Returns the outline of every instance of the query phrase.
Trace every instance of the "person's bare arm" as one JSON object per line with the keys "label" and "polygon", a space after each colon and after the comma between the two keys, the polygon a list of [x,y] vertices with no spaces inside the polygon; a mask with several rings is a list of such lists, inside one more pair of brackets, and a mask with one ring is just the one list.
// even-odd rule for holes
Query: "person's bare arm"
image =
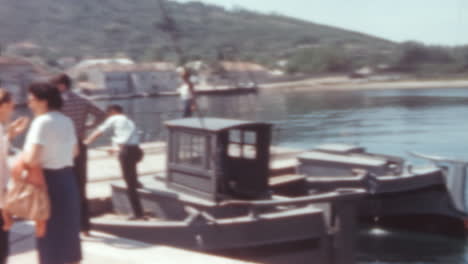
{"label": "person's bare arm", "polygon": [[10,139],[11,141],[13,139],[24,132],[28,126],[30,121],[28,117],[21,117],[10,123],[7,130],[9,140]]}
{"label": "person's bare arm", "polygon": [[43,147],[42,145],[38,144],[34,144],[30,150],[24,154],[25,163],[29,166],[32,167],[40,166],[41,162]]}
{"label": "person's bare arm", "polygon": [[80,152],[79,147],[76,143],[73,148],[73,157],[76,158],[79,154]]}
{"label": "person's bare arm", "polygon": [[95,131],[90,134],[92,135],[90,135],[82,142],[86,145],[90,145],[92,143],[99,137],[104,133],[100,132],[102,131],[96,130]]}
{"label": "person's bare arm", "polygon": [[106,113],[92,102],[88,100],[87,105],[87,118],[90,114],[93,118],[93,122],[90,124],[86,124],[86,128],[87,130],[95,128],[95,127],[103,121],[106,117]]}

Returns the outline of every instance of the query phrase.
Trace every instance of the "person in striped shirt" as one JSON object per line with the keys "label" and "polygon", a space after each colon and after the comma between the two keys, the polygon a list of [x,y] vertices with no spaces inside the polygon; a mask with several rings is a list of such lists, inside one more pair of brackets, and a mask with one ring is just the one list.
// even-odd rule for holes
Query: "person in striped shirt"
{"label": "person in striped shirt", "polygon": [[61,112],[73,120],[79,144],[79,154],[74,161],[74,168],[77,178],[79,186],[81,210],[81,230],[84,235],[89,235],[90,225],[89,218],[88,205],[86,195],[87,167],[87,146],[82,142],[86,135],[87,131],[96,127],[106,118],[106,113],[92,102],[88,99],[71,91],[72,81],[68,75],[64,74],[61,74],[51,79],[51,83],[56,86],[61,93],[64,103]]}

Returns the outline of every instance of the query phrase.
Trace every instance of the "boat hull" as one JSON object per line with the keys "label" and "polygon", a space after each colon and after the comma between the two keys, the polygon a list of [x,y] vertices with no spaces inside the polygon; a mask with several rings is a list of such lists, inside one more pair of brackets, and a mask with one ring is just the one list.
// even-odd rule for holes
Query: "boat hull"
{"label": "boat hull", "polygon": [[211,223],[205,219],[195,219],[184,221],[121,221],[101,219],[93,219],[92,224],[94,229],[119,236],[153,244],[161,244],[201,250],[214,250],[240,248],[313,239],[326,240],[327,234],[322,211],[312,208],[302,208],[296,210],[260,215],[256,218],[248,216],[234,219],[219,220],[215,223]]}
{"label": "boat hull", "polygon": [[421,215],[425,214],[440,215],[457,218],[464,218],[464,215],[455,209],[446,187],[443,174],[440,170],[435,168],[428,169],[423,172],[405,176],[384,176],[380,177],[365,175],[353,177],[324,177],[320,178],[309,176],[306,180],[307,190],[326,190],[340,188],[363,188],[369,192],[359,204],[358,215],[362,217],[377,217],[407,215]]}

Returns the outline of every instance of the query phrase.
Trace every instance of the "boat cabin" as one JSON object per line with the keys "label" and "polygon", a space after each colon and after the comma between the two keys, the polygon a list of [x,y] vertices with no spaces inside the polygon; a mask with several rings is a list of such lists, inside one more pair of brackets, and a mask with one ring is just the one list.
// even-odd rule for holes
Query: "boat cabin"
{"label": "boat cabin", "polygon": [[187,118],[165,122],[169,132],[166,185],[170,189],[185,192],[196,196],[214,201],[220,201],[224,199],[254,199],[265,198],[269,196],[269,190],[268,186],[271,133],[272,125],[264,122],[243,121],[217,118]]}

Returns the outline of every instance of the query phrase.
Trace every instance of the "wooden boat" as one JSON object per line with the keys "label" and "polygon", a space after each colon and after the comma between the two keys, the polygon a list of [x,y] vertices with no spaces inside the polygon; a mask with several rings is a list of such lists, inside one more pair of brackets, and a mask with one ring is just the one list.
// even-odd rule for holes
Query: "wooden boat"
{"label": "wooden boat", "polygon": [[[91,99],[99,101],[100,100],[130,99],[133,98],[153,97],[174,96],[179,96],[179,91],[161,91],[159,92],[137,92],[133,93],[113,94],[108,94],[96,93],[88,92],[86,96]],[[197,95],[230,95],[241,94],[256,93],[260,90],[258,86],[245,85],[245,86],[240,85],[233,87],[218,87],[220,88],[212,87],[203,88],[195,90]]]}
{"label": "wooden boat", "polygon": [[259,87],[257,85],[239,84],[233,87],[222,87],[218,88],[214,87],[207,89],[198,89],[196,90],[196,94],[201,95],[211,95],[224,94],[228,95],[233,94],[239,94],[256,93],[259,91]]}
{"label": "wooden boat", "polygon": [[[269,164],[270,155],[271,125],[267,123],[209,118],[200,119],[190,118],[167,122],[166,125],[169,130],[166,174],[142,182],[145,187],[138,190],[145,210],[152,218],[147,221],[131,221],[117,217],[97,217],[92,220],[93,228],[120,236],[155,244],[166,244],[203,250],[242,248],[310,240],[318,241],[316,248],[310,248],[317,252],[317,263],[354,263],[353,257],[356,202],[365,195],[365,191],[358,188],[339,189],[293,197],[279,196],[272,191],[276,188],[289,188],[305,178],[300,175],[288,175],[271,178]],[[112,200],[114,213],[127,214],[131,212],[126,193],[126,187],[123,183],[112,185]]]}
{"label": "wooden boat", "polygon": [[[364,148],[350,145],[334,144],[327,144],[298,155],[297,173],[307,175],[305,191],[325,191],[337,188],[365,188],[368,194],[359,207],[358,215],[362,218],[374,219],[387,224],[412,227],[420,227],[423,231],[425,222],[433,229],[435,225],[441,221],[439,230],[433,230],[451,233],[460,233],[467,211],[465,192],[466,186],[466,162],[456,161],[443,158],[420,155],[418,156],[433,162],[437,166],[426,166],[416,167],[406,163],[402,158],[366,152]],[[403,220],[397,218],[403,216],[407,218]],[[434,220],[427,220],[432,216]]]}

